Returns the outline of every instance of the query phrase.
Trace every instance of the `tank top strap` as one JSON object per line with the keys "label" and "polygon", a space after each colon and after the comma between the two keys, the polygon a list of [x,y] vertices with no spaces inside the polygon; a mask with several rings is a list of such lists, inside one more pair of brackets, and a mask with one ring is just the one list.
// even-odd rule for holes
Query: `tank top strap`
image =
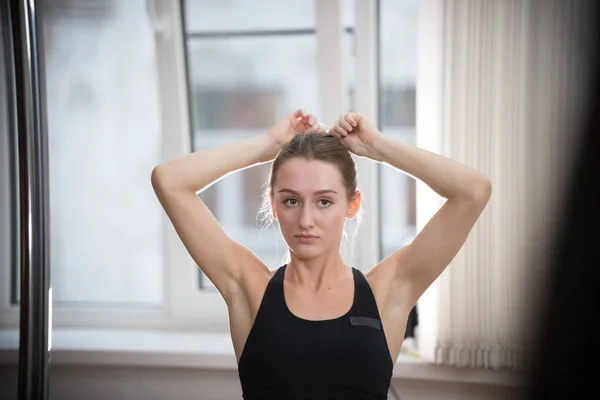
{"label": "tank top strap", "polygon": [[285,301],[283,287],[283,281],[286,264],[278,268],[273,276],[270,280],[264,293],[262,303],[259,309],[260,313],[270,314],[272,316],[276,315],[279,319],[283,315],[285,315]]}
{"label": "tank top strap", "polygon": [[278,296],[281,296],[282,300],[284,297],[283,283],[284,281],[284,273],[288,264],[286,264],[279,267],[272,278],[270,283],[269,283],[272,287],[270,290]]}
{"label": "tank top strap", "polygon": [[355,279],[356,301],[352,314],[352,317],[365,317],[380,320],[380,316],[378,310],[374,295],[370,286],[364,274],[359,270],[353,267],[354,279]]}

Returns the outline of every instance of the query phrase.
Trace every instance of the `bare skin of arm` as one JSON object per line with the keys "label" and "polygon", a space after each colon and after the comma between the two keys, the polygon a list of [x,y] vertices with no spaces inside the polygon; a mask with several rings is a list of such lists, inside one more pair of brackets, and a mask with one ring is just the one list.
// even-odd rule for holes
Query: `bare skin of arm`
{"label": "bare skin of arm", "polygon": [[411,243],[389,256],[388,260],[395,268],[393,293],[395,302],[411,309],[423,293],[451,262],[465,242],[474,225],[490,199],[491,193],[491,184],[488,178],[471,168],[448,158],[399,141],[389,136],[381,135],[374,140],[375,158],[379,161],[397,168],[422,181],[447,200],[442,206],[421,230]]}

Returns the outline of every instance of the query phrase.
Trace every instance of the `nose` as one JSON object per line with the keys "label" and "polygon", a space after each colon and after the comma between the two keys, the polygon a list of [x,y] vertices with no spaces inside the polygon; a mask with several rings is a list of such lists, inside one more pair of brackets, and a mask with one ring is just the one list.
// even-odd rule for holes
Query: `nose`
{"label": "nose", "polygon": [[302,230],[307,230],[314,226],[314,222],[313,211],[311,208],[310,204],[306,204],[302,209],[299,223]]}

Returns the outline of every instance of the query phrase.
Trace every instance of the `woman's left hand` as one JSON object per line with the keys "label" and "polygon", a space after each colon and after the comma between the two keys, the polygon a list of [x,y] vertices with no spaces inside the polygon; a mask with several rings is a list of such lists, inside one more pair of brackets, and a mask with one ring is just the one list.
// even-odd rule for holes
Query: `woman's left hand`
{"label": "woman's left hand", "polygon": [[365,157],[373,159],[375,151],[374,146],[374,142],[381,133],[373,123],[365,117],[356,113],[346,113],[340,117],[329,131],[329,133],[340,138],[341,142],[349,151],[358,156]]}

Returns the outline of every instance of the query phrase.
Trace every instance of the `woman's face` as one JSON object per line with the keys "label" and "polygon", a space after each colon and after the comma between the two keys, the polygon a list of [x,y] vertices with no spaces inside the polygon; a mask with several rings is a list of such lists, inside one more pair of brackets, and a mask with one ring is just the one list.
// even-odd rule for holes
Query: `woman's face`
{"label": "woman's face", "polygon": [[332,164],[315,160],[309,161],[299,158],[293,158],[282,164],[277,174],[273,191],[273,200],[272,205],[274,217],[278,220],[282,234],[291,251],[300,258],[305,259],[312,258],[324,253],[332,251],[339,251],[344,225],[346,218],[354,216],[351,205],[347,199],[346,189],[343,184],[342,176],[338,169]]}

